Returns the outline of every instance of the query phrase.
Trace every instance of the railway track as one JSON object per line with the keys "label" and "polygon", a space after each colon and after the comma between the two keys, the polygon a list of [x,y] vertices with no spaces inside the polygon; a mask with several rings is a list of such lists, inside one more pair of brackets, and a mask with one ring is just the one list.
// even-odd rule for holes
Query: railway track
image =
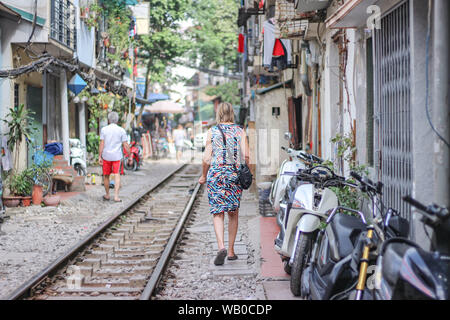
{"label": "railway track", "polygon": [[186,165],[171,173],[152,189],[145,192],[118,214],[107,221],[68,252],[15,291],[8,299],[56,300],[103,299],[111,300],[116,299],[124,300],[149,299],[157,286],[175,248],[201,186],[196,183],[202,169],[197,165]]}

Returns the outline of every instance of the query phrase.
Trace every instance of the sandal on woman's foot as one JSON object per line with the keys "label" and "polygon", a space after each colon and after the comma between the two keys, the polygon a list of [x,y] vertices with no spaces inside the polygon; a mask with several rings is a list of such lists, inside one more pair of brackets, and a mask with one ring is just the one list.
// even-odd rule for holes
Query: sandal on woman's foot
{"label": "sandal on woman's foot", "polygon": [[214,264],[217,265],[223,265],[224,263],[225,258],[227,255],[227,250],[225,249],[220,249],[222,250],[218,251],[217,255],[214,261]]}
{"label": "sandal on woman's foot", "polygon": [[238,258],[239,257],[235,254],[232,256],[227,256],[227,259],[230,260],[237,260]]}
{"label": "sandal on woman's foot", "polygon": [[110,198],[105,196],[104,194],[103,199],[105,201],[110,201]]}

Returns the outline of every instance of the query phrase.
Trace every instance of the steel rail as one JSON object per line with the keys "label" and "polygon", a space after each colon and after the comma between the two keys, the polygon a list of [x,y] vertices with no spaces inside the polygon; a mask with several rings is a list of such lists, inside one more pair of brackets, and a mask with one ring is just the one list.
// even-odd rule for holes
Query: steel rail
{"label": "steel rail", "polygon": [[62,265],[68,261],[81,251],[96,237],[102,232],[104,231],[122,215],[127,212],[146,195],[159,187],[179,171],[187,165],[183,164],[171,172],[155,185],[143,192],[136,198],[130,201],[114,215],[76,244],[64,254],[55,260],[51,264],[31,278],[23,284],[7,297],[6,300],[16,300],[23,299],[32,295],[32,289],[38,285],[48,277],[56,273],[62,266]]}
{"label": "steel rail", "polygon": [[153,271],[151,276],[144,289],[141,295],[140,300],[150,300],[151,297],[155,289],[156,289],[167,266],[171,256],[176,247],[177,242],[191,211],[193,205],[195,201],[201,185],[198,182],[195,188],[188,203],[185,208],[179,221],[166,246]]}

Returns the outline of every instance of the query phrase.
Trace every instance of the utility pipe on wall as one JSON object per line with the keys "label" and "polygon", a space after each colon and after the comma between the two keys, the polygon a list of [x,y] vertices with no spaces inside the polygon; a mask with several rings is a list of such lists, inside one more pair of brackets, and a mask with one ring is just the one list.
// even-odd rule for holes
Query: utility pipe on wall
{"label": "utility pipe on wall", "polygon": [[60,79],[61,101],[61,114],[62,132],[63,152],[64,156],[64,160],[70,162],[70,157],[69,134],[69,115],[68,106],[67,83],[67,77],[65,69],[61,69],[60,74]]}
{"label": "utility pipe on wall", "polygon": [[[448,96],[449,62],[449,38],[449,0],[436,0],[432,1],[433,5],[432,34],[431,32],[432,46],[430,49],[432,60],[430,68],[431,69],[430,86],[430,96],[432,120],[438,131],[446,141],[450,141]],[[440,205],[449,206],[450,202],[449,196],[450,192],[450,170],[449,166],[450,160],[450,150],[436,135],[434,138],[434,170],[433,174],[436,181],[434,191],[434,201]]]}
{"label": "utility pipe on wall", "polygon": [[84,151],[84,158],[86,158],[86,128],[85,109],[85,103],[86,102],[82,101],[78,104],[78,109],[79,127],[79,131],[81,144]]}

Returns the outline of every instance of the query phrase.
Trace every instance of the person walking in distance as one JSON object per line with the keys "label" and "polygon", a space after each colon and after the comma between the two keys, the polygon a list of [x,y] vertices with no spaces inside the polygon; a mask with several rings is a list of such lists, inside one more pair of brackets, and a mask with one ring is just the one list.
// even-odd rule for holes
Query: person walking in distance
{"label": "person walking in distance", "polygon": [[117,112],[110,112],[108,115],[108,121],[109,125],[102,128],[100,134],[99,159],[99,164],[103,167],[104,185],[106,194],[103,197],[104,200],[110,200],[110,175],[114,173],[114,201],[119,202],[123,201],[119,198],[120,180],[120,169],[121,159],[123,158],[122,147],[125,148],[128,153],[130,153],[130,148],[127,141],[127,136],[125,130],[117,125],[119,118]]}
{"label": "person walking in distance", "polygon": [[[235,260],[238,258],[234,251],[234,244],[238,229],[238,217],[242,188],[239,183],[238,178],[238,170],[243,159],[248,165],[249,161],[249,147],[245,131],[234,122],[234,111],[231,103],[220,103],[217,109],[216,118],[217,125],[208,130],[205,150],[202,163],[202,175],[199,179],[199,183],[203,184],[207,183],[207,188],[210,211],[213,217],[213,223],[219,250],[214,261],[214,265],[223,265],[225,258],[229,260]],[[228,216],[228,252],[225,247],[224,238],[224,217],[226,213]]]}
{"label": "person walking in distance", "polygon": [[177,128],[173,132],[173,137],[175,144],[176,152],[176,156],[177,162],[180,162],[182,157],[184,146],[184,141],[186,138],[186,133],[182,125],[180,123]]}

